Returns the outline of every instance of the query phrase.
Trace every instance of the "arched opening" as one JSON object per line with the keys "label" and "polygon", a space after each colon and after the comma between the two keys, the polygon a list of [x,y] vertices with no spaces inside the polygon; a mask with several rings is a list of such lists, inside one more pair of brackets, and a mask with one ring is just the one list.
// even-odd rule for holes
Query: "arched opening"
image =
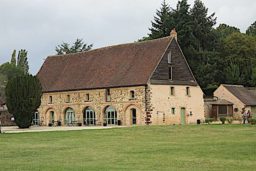
{"label": "arched opening", "polygon": [[65,112],[65,124],[68,125],[73,125],[75,121],[75,113],[73,109],[71,108],[67,108]]}
{"label": "arched opening", "polygon": [[132,125],[136,125],[137,123],[137,115],[136,117],[137,113],[136,115],[136,109],[132,108],[130,111],[131,111],[131,121]]}
{"label": "arched opening", "polygon": [[33,125],[35,125],[39,126],[40,124],[40,115],[38,111],[36,111],[33,116],[32,121]]}
{"label": "arched opening", "polygon": [[55,115],[54,111],[50,111],[49,114],[49,123],[54,124],[55,120]]}
{"label": "arched opening", "polygon": [[83,113],[83,119],[84,125],[93,126],[91,125],[96,125],[96,120],[95,111],[90,107],[86,107]]}
{"label": "arched opening", "polygon": [[105,120],[108,125],[116,125],[118,124],[117,119],[117,111],[111,106],[110,106],[106,108],[105,113]]}

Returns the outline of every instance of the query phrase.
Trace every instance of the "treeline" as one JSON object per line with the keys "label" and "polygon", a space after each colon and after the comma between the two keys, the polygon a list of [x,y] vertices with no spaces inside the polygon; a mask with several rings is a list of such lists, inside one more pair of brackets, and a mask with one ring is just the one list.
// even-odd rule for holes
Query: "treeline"
{"label": "treeline", "polygon": [[172,29],[175,28],[178,34],[178,41],[183,51],[198,82],[204,91],[206,95],[210,95],[221,83],[231,84],[241,84],[247,86],[256,86],[256,22],[249,26],[246,33],[242,33],[238,28],[224,24],[220,24],[216,29],[215,27],[217,18],[216,18],[215,13],[208,14],[208,9],[201,0],[195,0],[193,7],[185,0],[180,0],[177,4],[176,8],[171,8],[169,4],[164,1],[163,2],[160,9],[158,9],[154,18],[151,28],[149,28],[150,33],[139,41],[149,40],[169,36]]}
{"label": "treeline", "polygon": [[25,49],[21,49],[18,53],[18,55],[16,55],[16,50],[14,50],[11,57],[10,62],[7,62],[1,65],[0,66],[0,97],[4,99],[5,99],[5,88],[9,80],[10,80],[18,76],[27,75],[29,74],[29,68],[27,56],[27,52]]}

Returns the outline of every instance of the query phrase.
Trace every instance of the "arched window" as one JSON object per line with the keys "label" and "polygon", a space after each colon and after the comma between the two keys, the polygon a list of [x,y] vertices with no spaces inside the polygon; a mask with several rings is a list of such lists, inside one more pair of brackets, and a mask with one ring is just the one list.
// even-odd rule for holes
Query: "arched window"
{"label": "arched window", "polygon": [[131,114],[132,124],[135,125],[137,124],[137,115],[136,117],[137,113],[136,115],[136,109],[132,108],[131,110]]}
{"label": "arched window", "polygon": [[130,99],[135,99],[135,92],[136,91],[132,90],[130,92]]}
{"label": "arched window", "polygon": [[90,107],[86,107],[88,108],[85,108],[84,113],[83,112],[84,125],[96,125],[96,118],[94,110]]}
{"label": "arched window", "polygon": [[50,114],[49,119],[49,123],[55,124],[54,123],[55,118],[54,111],[50,111],[49,116]]}
{"label": "arched window", "polygon": [[106,108],[105,115],[105,119],[107,124],[110,125],[117,125],[117,111],[111,106],[110,106]]}
{"label": "arched window", "polygon": [[71,108],[67,108],[66,112],[65,113],[65,122],[67,125],[71,125],[74,124],[75,120],[75,113],[73,109]]}
{"label": "arched window", "polygon": [[35,112],[32,119],[33,125],[40,125],[40,116],[38,111],[36,112]]}

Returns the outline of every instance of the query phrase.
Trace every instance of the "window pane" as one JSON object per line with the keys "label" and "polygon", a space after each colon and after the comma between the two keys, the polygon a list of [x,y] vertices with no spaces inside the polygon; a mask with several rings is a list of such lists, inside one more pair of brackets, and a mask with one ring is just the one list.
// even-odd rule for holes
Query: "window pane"
{"label": "window pane", "polygon": [[219,112],[217,113],[227,115],[227,106],[219,106]]}

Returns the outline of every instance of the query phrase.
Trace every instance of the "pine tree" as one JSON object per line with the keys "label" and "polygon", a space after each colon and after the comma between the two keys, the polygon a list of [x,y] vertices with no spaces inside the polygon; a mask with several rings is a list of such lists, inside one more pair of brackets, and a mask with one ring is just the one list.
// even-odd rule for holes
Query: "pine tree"
{"label": "pine tree", "polygon": [[27,128],[31,126],[32,121],[32,117],[34,113],[40,105],[41,103],[42,90],[41,85],[39,81],[36,77],[37,76],[28,75],[24,75],[22,76],[18,76],[8,81],[6,88],[6,102],[8,109],[9,112],[14,115],[15,121],[19,128]]}
{"label": "pine tree", "polygon": [[206,8],[201,0],[195,0],[193,8],[190,10],[190,14],[192,18],[193,24],[192,28],[193,38],[194,48],[198,51],[202,51],[209,50],[213,49],[215,36],[213,31],[213,27],[216,23],[216,17],[214,17],[215,13],[213,13],[208,16],[208,8]]}
{"label": "pine tree", "polygon": [[16,50],[13,50],[12,56],[11,59],[11,65],[12,63],[15,67],[16,65]]}
{"label": "pine tree", "polygon": [[173,18],[173,22],[175,26],[176,30],[178,34],[178,41],[183,51],[186,52],[185,48],[186,49],[187,49],[191,43],[192,27],[192,22],[191,17],[189,13],[189,10],[190,6],[187,2],[187,0],[180,0],[182,1],[178,1],[178,3],[174,12]]}
{"label": "pine tree", "polygon": [[174,26],[172,22],[172,16],[173,12],[170,7],[166,2],[165,0],[164,0],[161,6],[160,10],[157,10],[156,15],[155,17],[154,15],[154,21],[151,22],[152,26],[153,27],[149,28],[150,32],[149,37],[151,39],[161,38],[162,37],[169,36],[171,30]]}

